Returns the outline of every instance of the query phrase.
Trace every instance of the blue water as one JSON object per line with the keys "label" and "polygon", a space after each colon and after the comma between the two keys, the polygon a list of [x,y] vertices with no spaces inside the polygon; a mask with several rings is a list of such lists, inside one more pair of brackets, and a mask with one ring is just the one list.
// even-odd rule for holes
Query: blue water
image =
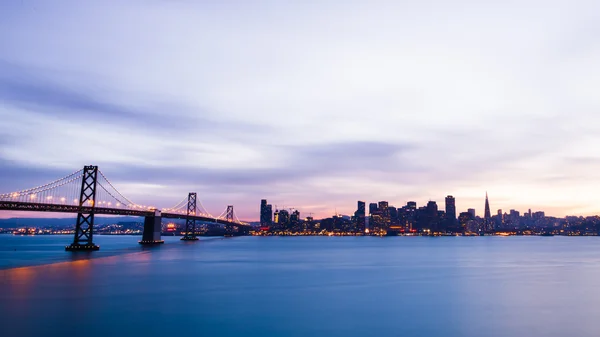
{"label": "blue water", "polygon": [[[0,269],[0,336],[7,336],[297,336],[545,336],[600,336],[600,238],[588,237],[289,237],[253,237],[221,238],[186,244],[173,237],[156,249],[144,250],[136,244],[139,237],[97,236],[102,249],[97,258],[77,260],[62,250],[71,238],[54,236],[18,237],[0,235]],[[9,268],[33,263],[47,263],[39,266]]]}

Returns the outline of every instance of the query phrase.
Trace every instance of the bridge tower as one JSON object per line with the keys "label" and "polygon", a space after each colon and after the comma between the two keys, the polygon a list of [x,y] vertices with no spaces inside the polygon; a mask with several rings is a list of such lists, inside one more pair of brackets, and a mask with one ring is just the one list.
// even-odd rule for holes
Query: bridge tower
{"label": "bridge tower", "polygon": [[225,219],[229,222],[234,222],[234,214],[233,205],[228,205],[227,207]]}
{"label": "bridge tower", "polygon": [[186,222],[185,233],[181,240],[188,241],[194,241],[199,239],[196,236],[196,225],[195,227],[196,222],[195,218],[191,218],[196,216],[197,204],[196,200],[198,195],[194,192],[190,192],[188,196],[188,201]]}
{"label": "bridge tower", "polygon": [[93,233],[94,217],[97,181],[98,170],[98,166],[84,166],[79,201],[79,206],[73,244],[65,247],[66,251],[88,251],[99,250],[99,247],[93,243]]}
{"label": "bridge tower", "polygon": [[[233,205],[228,205],[226,211],[225,216],[225,220],[229,223],[235,222],[234,217],[234,212]],[[225,227],[225,235],[228,236],[232,236],[234,232],[234,226],[230,224],[226,224]]]}

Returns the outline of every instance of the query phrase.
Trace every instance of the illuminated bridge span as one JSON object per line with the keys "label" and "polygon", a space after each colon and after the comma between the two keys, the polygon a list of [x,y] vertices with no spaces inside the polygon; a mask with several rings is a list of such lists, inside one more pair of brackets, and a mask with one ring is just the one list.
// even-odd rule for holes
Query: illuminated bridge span
{"label": "illuminated bridge span", "polygon": [[77,219],[73,243],[65,248],[70,251],[83,250],[99,250],[98,246],[93,243],[94,216],[98,214],[108,215],[145,216],[143,237],[140,244],[153,244],[162,243],[161,236],[161,218],[186,219],[185,233],[181,240],[190,241],[197,240],[196,233],[196,221],[223,224],[229,233],[236,228],[240,231],[244,232],[249,230],[250,226],[238,219],[234,212],[232,205],[227,206],[226,210],[216,217],[207,212],[198,199],[196,193],[189,193],[187,197],[174,206],[160,210],[153,206],[137,204],[133,202],[118,191],[97,166],[86,166],[82,169],[67,176],[44,185],[24,190],[4,194],[0,194],[0,210],[39,212],[56,212],[77,213]]}

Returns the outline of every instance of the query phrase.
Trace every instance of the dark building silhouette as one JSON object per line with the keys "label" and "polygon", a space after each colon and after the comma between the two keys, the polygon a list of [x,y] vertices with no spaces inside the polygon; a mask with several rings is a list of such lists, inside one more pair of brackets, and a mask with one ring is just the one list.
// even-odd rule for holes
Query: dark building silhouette
{"label": "dark building silhouette", "polygon": [[476,217],[476,210],[472,208],[469,208],[468,211],[471,215],[474,220]]}
{"label": "dark building silhouette", "polygon": [[287,229],[290,225],[290,214],[287,210],[283,209],[279,210],[274,211],[274,222],[276,229],[281,230]]}
{"label": "dark building silhouette", "polygon": [[502,209],[498,209],[497,214],[495,221],[497,229],[498,228],[504,228],[504,216],[502,212]]}
{"label": "dark building silhouette", "polygon": [[484,230],[487,231],[492,231],[493,229],[493,223],[491,220],[491,214],[487,191],[486,193],[485,205],[484,218]]}
{"label": "dark building silhouette", "polygon": [[398,219],[398,210],[397,208],[393,206],[389,206],[388,208],[390,217],[390,225],[396,226],[399,224]]}
{"label": "dark building silhouette", "polygon": [[300,220],[300,212],[297,210],[295,210],[291,213],[290,218],[290,222],[291,226],[296,226],[299,224]]}
{"label": "dark building silhouette", "polygon": [[453,229],[456,227],[456,223],[457,219],[456,212],[455,198],[453,196],[449,195],[445,198],[445,207],[446,215],[445,213],[446,221],[446,229]]}
{"label": "dark building silhouette", "polygon": [[261,201],[260,216],[260,226],[264,228],[272,226],[273,213],[272,210],[272,205],[268,204],[266,199],[262,199]]}
{"label": "dark building silhouette", "polygon": [[386,229],[390,226],[391,222],[391,219],[389,207],[389,203],[386,201],[380,201],[378,204],[378,209],[380,213],[382,222],[382,229]]}
{"label": "dark building silhouette", "polygon": [[416,202],[410,200],[404,208],[403,216],[402,221],[404,224],[406,230],[408,231],[412,231],[417,229],[417,223],[416,225],[417,215],[417,206]]}
{"label": "dark building silhouette", "polygon": [[363,233],[365,232],[366,220],[366,215],[365,202],[363,201],[358,201],[357,204],[357,209],[354,214],[354,221],[356,225],[356,230],[359,232]]}
{"label": "dark building silhouette", "polygon": [[469,230],[469,228],[468,228],[470,224],[474,219],[471,212],[462,212],[459,214],[458,221],[459,225],[462,231],[465,232]]}
{"label": "dark building silhouette", "polygon": [[283,209],[281,210],[279,210],[278,223],[284,227],[285,228],[290,222],[290,214],[287,210]]}
{"label": "dark building silhouette", "polygon": [[333,231],[335,227],[335,221],[333,217],[331,218],[322,219],[320,223],[320,228],[325,230],[328,231]]}
{"label": "dark building silhouette", "polygon": [[385,221],[383,216],[381,210],[378,210],[370,214],[369,226],[369,230],[372,232],[376,232],[381,231],[385,229]]}
{"label": "dark building silhouette", "polygon": [[417,207],[415,214],[415,229],[418,231],[422,231],[426,229],[428,229],[427,214],[427,208],[426,206],[422,206],[418,208]]}
{"label": "dark building silhouette", "polygon": [[440,230],[439,226],[438,215],[438,207],[436,201],[429,201],[425,209],[425,214],[423,218],[423,223],[422,228],[431,232],[436,232]]}
{"label": "dark building silhouette", "polygon": [[370,203],[369,206],[369,214],[373,214],[374,213],[378,210],[378,206],[377,203]]}

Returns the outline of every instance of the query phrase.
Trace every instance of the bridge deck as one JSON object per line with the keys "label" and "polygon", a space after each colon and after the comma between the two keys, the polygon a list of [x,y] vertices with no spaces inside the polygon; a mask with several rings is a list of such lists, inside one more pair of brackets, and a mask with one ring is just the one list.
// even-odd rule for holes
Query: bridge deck
{"label": "bridge deck", "polygon": [[[54,204],[34,203],[10,201],[0,201],[0,210],[20,211],[41,212],[79,213],[80,212],[89,213],[93,211],[94,214],[109,215],[137,216],[144,217],[154,215],[154,210],[145,210],[125,209],[98,207],[84,206],[61,204]],[[217,223],[225,225],[231,225],[243,227],[249,227],[249,224],[242,224],[204,216],[191,216],[190,218],[200,221]],[[179,219],[186,219],[189,217],[183,214],[167,213],[163,213],[160,215],[164,218]]]}

